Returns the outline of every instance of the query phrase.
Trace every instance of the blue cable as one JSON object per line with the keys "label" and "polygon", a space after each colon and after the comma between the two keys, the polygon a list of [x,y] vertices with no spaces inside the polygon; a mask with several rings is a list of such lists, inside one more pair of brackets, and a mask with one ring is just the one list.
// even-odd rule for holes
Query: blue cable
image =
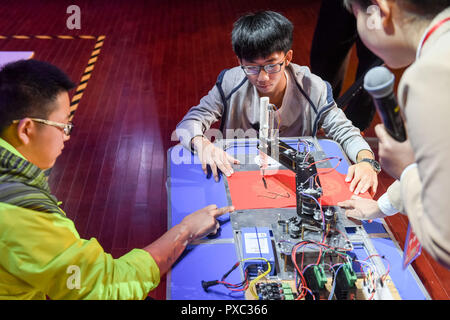
{"label": "blue cable", "polygon": [[[344,263],[339,266],[339,267],[335,272],[333,284],[332,288],[330,292],[330,294],[328,298],[328,300],[332,300],[332,298],[334,294],[335,289],[337,280],[337,275],[339,271],[344,265]],[[334,268],[330,268],[333,270],[334,270]]]}

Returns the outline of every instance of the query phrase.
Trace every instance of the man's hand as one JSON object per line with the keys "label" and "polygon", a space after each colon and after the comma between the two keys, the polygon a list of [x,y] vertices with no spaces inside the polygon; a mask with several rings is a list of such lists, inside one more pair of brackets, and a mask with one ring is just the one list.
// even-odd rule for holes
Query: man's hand
{"label": "man's hand", "polygon": [[415,156],[409,140],[402,142],[397,141],[389,135],[382,124],[375,125],[375,131],[379,141],[379,150],[378,150],[381,168],[398,181],[404,169],[409,165],[415,162]]}
{"label": "man's hand", "polygon": [[187,216],[181,221],[180,225],[185,227],[189,230],[190,236],[189,242],[202,238],[210,234],[215,234],[220,227],[219,222],[215,219],[228,212],[234,212],[234,207],[230,206],[219,208],[215,205],[210,205]]}
{"label": "man's hand", "polygon": [[346,209],[345,213],[347,217],[356,219],[361,220],[369,220],[386,217],[380,209],[376,200],[369,199],[363,198],[353,195],[350,200],[348,200],[337,203],[337,205],[345,209]]}
{"label": "man's hand", "polygon": [[223,150],[215,146],[206,138],[202,136],[197,136],[192,139],[192,143],[195,149],[198,153],[198,156],[201,162],[204,173],[208,175],[207,166],[209,165],[215,180],[217,183],[219,180],[218,169],[228,177],[232,175],[234,171],[231,164],[240,164],[239,160],[234,158],[228,154]]}
{"label": "man's hand", "polygon": [[200,239],[212,233],[216,233],[220,225],[216,219],[225,213],[234,211],[234,207],[231,206],[218,209],[216,205],[210,205],[183,218],[181,222],[170,229],[155,241],[143,249],[149,253],[159,267],[161,277],[172,266],[185,249],[188,244],[195,240]]}
{"label": "man's hand", "polygon": [[378,182],[377,174],[369,163],[365,162],[360,162],[349,167],[347,175],[345,181],[350,182],[351,181],[349,189],[355,194],[364,193],[369,190],[369,193],[373,196],[375,195],[377,190]]}

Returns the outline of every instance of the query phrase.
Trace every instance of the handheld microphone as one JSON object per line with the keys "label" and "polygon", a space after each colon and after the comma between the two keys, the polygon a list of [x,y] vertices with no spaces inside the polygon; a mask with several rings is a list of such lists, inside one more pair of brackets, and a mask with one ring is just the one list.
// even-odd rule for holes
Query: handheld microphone
{"label": "handheld microphone", "polygon": [[381,66],[377,66],[368,71],[364,78],[364,88],[372,97],[378,113],[382,120],[387,132],[397,141],[402,142],[406,140],[406,132],[398,104],[393,91],[395,76],[385,67]]}

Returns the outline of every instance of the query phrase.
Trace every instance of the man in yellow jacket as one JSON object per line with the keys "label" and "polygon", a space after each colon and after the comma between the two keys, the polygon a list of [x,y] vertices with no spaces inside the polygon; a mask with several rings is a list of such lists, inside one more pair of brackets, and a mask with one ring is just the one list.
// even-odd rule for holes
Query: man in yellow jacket
{"label": "man in yellow jacket", "polygon": [[163,236],[143,249],[134,249],[117,259],[105,252],[95,238],[87,240],[80,237],[73,223],[59,207],[57,199],[51,194],[44,171],[54,165],[71,133],[73,126],[69,121],[70,113],[68,92],[74,85],[62,71],[50,64],[34,60],[28,60],[7,64],[0,72],[0,299],[106,299],[143,299],[159,284],[160,278],[178,258],[189,243],[217,231],[218,225],[216,218],[226,212],[233,211],[232,207],[217,208],[214,204],[199,210],[185,217],[182,222],[166,232]]}

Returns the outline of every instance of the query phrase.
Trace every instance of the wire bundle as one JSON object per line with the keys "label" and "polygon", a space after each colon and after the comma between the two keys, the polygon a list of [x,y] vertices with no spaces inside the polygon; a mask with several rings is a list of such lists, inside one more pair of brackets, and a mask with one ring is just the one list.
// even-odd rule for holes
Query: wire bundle
{"label": "wire bundle", "polygon": [[[295,281],[298,294],[297,300],[303,299],[309,292],[313,299],[318,299],[314,295],[311,289],[307,287],[307,283],[304,274],[307,269],[316,265],[328,266],[328,270],[333,273],[333,278],[332,287],[328,299],[329,301],[333,298],[336,285],[336,280],[338,274],[345,264],[351,264],[353,262],[358,262],[361,266],[361,272],[364,276],[364,282],[368,281],[370,292],[369,300],[373,300],[376,290],[376,285],[379,280],[382,284],[385,281],[390,271],[390,267],[389,263],[384,256],[379,256],[377,253],[369,256],[363,260],[356,260],[346,253],[354,248],[342,248],[332,247],[323,242],[319,242],[307,240],[296,243],[292,248],[291,253],[291,260],[295,268]],[[308,246],[312,246],[320,248],[317,260],[313,263],[303,267],[304,261],[304,249]],[[376,256],[386,260],[388,264],[387,271],[381,276],[375,265],[368,260]],[[344,260],[343,262],[330,265],[320,261],[326,254],[331,252],[336,254]],[[300,266],[298,265],[297,258],[297,253],[303,248]],[[323,239],[326,240],[326,234]]]}
{"label": "wire bundle", "polygon": [[[292,247],[291,254],[291,260],[295,268],[295,277],[296,287],[298,294],[297,300],[304,298],[309,292],[315,301],[316,298],[309,287],[307,287],[306,280],[304,276],[306,269],[314,265],[319,265],[321,260],[324,255],[322,253],[325,249],[325,253],[330,251],[335,253],[347,261],[351,261],[351,257],[344,252],[352,249],[338,248],[333,247],[323,242],[318,242],[309,240],[305,240],[297,243]],[[308,246],[312,246],[319,247],[319,253],[316,263],[308,265],[303,269],[304,255],[304,250],[303,251],[301,260],[301,264],[302,265],[298,266],[297,259],[297,252],[301,249],[305,249]],[[326,234],[323,239],[326,240]]]}
{"label": "wire bundle", "polygon": [[[369,256],[363,260],[358,260],[356,261],[362,263],[361,266],[361,271],[364,275],[364,281],[368,281],[370,284],[371,289],[372,287],[371,296],[369,297],[369,301],[373,299],[375,293],[376,283],[379,281],[383,284],[387,277],[390,271],[390,265],[386,258],[377,254],[374,254]],[[367,261],[374,256],[377,256],[387,261],[387,266],[388,264],[387,271],[382,275],[380,275],[375,265]],[[367,272],[367,277],[366,274],[366,270]]]}
{"label": "wire bundle", "polygon": [[[211,286],[217,285],[219,284],[224,285],[228,289],[235,292],[240,292],[249,289],[249,291],[255,299],[260,299],[255,289],[257,282],[268,275],[271,271],[271,266],[268,260],[264,258],[260,257],[256,257],[254,258],[249,258],[243,259],[234,264],[232,268],[226,273],[222,276],[221,280],[215,280],[206,282],[202,280],[202,285],[205,291]],[[250,260],[262,260],[266,262],[267,266],[267,270],[259,275],[249,282],[248,275],[248,270],[247,270],[250,265],[244,270],[244,279],[241,283],[234,284],[224,281],[241,263],[245,261],[249,261]]]}
{"label": "wire bundle", "polygon": [[[308,286],[304,274],[307,269],[313,266],[328,266],[328,270],[333,273],[333,278],[332,287],[327,300],[332,300],[336,288],[337,276],[345,264],[350,264],[358,261],[361,265],[361,271],[364,276],[364,281],[368,281],[372,289],[369,300],[374,299],[375,290],[377,281],[385,281],[390,270],[389,265],[386,273],[380,276],[375,265],[367,260],[377,255],[372,255],[363,260],[356,260],[346,253],[354,248],[345,248],[333,247],[325,242],[327,238],[328,234],[331,230],[338,232],[350,243],[346,236],[338,230],[331,229],[325,231],[325,219],[321,204],[319,200],[310,194],[300,193],[304,196],[313,199],[320,209],[323,225],[323,235],[322,242],[307,240],[301,241],[293,245],[291,252],[291,259],[295,269],[295,284],[298,295],[296,300],[300,300],[306,297],[308,292],[315,301],[317,298]],[[219,280],[207,282],[202,281],[203,287],[206,291],[209,286],[220,284],[232,291],[244,291],[248,290],[255,299],[259,299],[256,289],[256,284],[270,273],[271,269],[271,265],[267,259],[262,258],[251,258],[243,259],[235,263],[231,269]],[[239,266],[243,262],[248,260],[263,260],[267,265],[267,270],[261,273],[255,278],[249,282],[248,267],[244,270],[244,279],[241,283],[233,284],[225,281],[229,274]],[[318,175],[330,173],[340,165],[342,158],[336,157],[328,157],[308,164],[308,168],[316,164],[334,159],[338,160],[337,164],[329,170],[319,173],[318,171],[307,179],[313,178],[315,186],[319,187],[318,180]],[[319,252],[316,262],[304,267],[304,257],[305,253],[304,249],[309,246],[319,247]],[[345,261],[334,265],[326,264],[322,259],[328,253],[334,253]],[[297,146],[297,151],[300,152],[300,147],[303,143],[303,152],[307,153],[304,160],[306,164],[311,152],[310,142],[299,139]],[[297,262],[297,252],[303,249],[300,267]],[[279,118],[279,126],[281,122],[281,118]]]}

